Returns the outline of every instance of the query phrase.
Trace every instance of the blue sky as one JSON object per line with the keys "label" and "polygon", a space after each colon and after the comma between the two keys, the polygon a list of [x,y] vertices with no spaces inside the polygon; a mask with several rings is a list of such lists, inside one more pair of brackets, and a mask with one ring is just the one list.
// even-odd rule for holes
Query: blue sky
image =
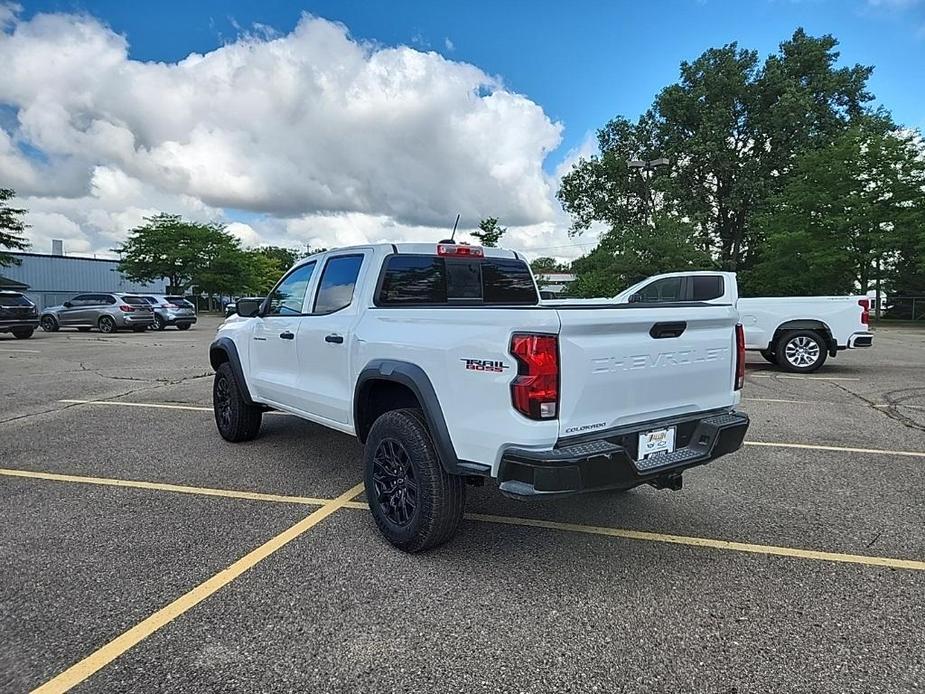
{"label": "blue sky", "polygon": [[614,116],[638,117],[662,87],[677,81],[680,63],[731,41],[767,56],[799,26],[812,35],[832,34],[840,41],[841,63],[875,66],[869,87],[900,124],[925,130],[925,0],[681,0],[654,2],[446,2],[374,1],[258,2],[203,0],[132,2],[121,0],[0,0],[0,184],[15,189],[28,215],[32,247],[43,251],[59,238],[72,253],[103,253],[123,240],[129,230],[159,210],[222,223],[246,245],[337,246],[384,241],[428,241],[444,237],[458,214],[463,237],[490,215],[509,228],[504,244],[527,254],[574,258],[594,246],[597,228],[576,239],[556,197],[560,176],[580,154],[592,153],[594,132]]}
{"label": "blue sky", "polygon": [[733,41],[767,55],[799,25],[812,34],[833,33],[839,40],[843,63],[872,64],[876,68],[870,84],[875,95],[902,124],[925,129],[925,2],[908,0],[774,0],[746,2],[695,0],[640,2],[490,2],[328,1],[301,3],[267,0],[258,3],[214,0],[141,2],[79,0],[24,2],[24,18],[38,12],[89,12],[129,39],[131,57],[138,60],[177,61],[192,52],[207,52],[259,23],[282,33],[291,31],[303,11],[345,24],[355,38],[437,51],[451,59],[473,63],[487,73],[500,76],[508,88],[528,96],[565,127],[562,146],[546,163],[550,169],[572,148],[614,115],[636,116],[648,106],[657,90],[677,78],[679,62],[696,57],[705,49]]}

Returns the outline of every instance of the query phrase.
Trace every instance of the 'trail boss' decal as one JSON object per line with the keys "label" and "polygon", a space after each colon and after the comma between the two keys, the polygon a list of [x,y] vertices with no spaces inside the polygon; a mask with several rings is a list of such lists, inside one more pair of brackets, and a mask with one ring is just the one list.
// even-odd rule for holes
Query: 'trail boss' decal
{"label": "'trail boss' decal", "polygon": [[468,370],[501,373],[505,369],[510,368],[500,360],[486,360],[478,359],[464,358],[460,360],[465,362],[465,368]]}

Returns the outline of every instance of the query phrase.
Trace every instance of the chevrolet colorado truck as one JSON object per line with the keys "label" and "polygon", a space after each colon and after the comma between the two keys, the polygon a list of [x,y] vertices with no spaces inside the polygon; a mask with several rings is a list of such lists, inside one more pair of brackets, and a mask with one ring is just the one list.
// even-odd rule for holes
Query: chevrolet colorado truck
{"label": "chevrolet colorado truck", "polygon": [[236,443],[256,438],[264,411],[279,410],[356,437],[364,443],[365,485],[370,510],[382,534],[398,548],[414,553],[452,538],[462,518],[466,486],[496,479],[502,493],[517,498],[549,497],[599,490],[623,490],[647,483],[658,488],[680,489],[682,472],[740,448],[748,423],[747,416],[735,411],[744,377],[744,342],[734,303],[650,303],[543,306],[527,262],[513,251],[444,242],[433,244],[382,244],[339,249],[304,258],[287,273],[264,300],[240,299],[236,315],[221,325],[210,348],[215,423],[222,438]]}
{"label": "chevrolet colorado truck", "polygon": [[825,363],[827,356],[835,357],[839,351],[872,346],[873,338],[869,324],[869,300],[862,296],[778,297],[734,298],[729,291],[736,286],[735,273],[699,271],[669,273],[651,277],[623,291],[611,300],[619,303],[632,302],[654,303],[687,301],[725,304],[731,301],[736,305],[745,334],[746,349],[760,352],[765,360],[790,372],[805,373],[816,371]]}

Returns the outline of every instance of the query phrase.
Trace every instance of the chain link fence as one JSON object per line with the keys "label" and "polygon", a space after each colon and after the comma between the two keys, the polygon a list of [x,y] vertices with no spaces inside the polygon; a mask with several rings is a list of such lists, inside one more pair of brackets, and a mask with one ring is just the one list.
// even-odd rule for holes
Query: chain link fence
{"label": "chain link fence", "polygon": [[880,318],[890,319],[913,320],[925,320],[925,296],[917,296],[913,297],[900,297],[890,298],[885,301],[880,314]]}

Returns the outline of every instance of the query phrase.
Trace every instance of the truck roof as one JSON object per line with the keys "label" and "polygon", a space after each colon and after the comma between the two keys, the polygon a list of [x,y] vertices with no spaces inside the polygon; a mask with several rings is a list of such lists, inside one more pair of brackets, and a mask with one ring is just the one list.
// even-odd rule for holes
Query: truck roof
{"label": "truck roof", "polygon": [[[363,244],[336,248],[311,255],[299,260],[297,264],[302,264],[308,261],[334,253],[339,254],[356,250],[370,250],[377,251],[386,255],[391,254],[407,254],[436,255],[439,242],[431,242],[429,243],[379,243]],[[472,248],[481,248],[485,257],[498,257],[524,260],[523,256],[515,251],[501,248],[477,246],[473,245]],[[454,244],[458,245],[469,245],[467,244]]]}

